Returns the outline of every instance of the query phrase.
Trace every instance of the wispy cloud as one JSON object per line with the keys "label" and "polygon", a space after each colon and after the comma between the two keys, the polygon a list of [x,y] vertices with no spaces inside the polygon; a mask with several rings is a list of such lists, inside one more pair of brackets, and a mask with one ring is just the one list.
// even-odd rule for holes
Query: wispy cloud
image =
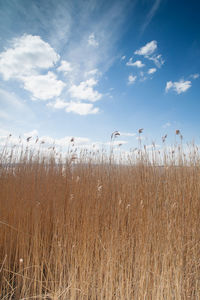
{"label": "wispy cloud", "polygon": [[177,82],[168,81],[166,84],[165,91],[168,92],[169,90],[173,90],[174,91],[178,94],[180,94],[186,92],[192,85],[191,81],[187,80],[185,81],[182,79],[181,79]]}
{"label": "wispy cloud", "polygon": [[199,76],[199,73],[196,73],[189,76],[193,79],[195,79],[199,78],[200,74]]}
{"label": "wispy cloud", "polygon": [[[34,123],[35,117],[34,113],[29,107],[26,102],[20,100],[22,99],[16,95],[12,92],[10,92],[1,88],[0,89],[0,96],[1,110],[0,125],[2,129],[8,127],[6,128],[10,128],[10,126],[16,127],[16,125],[20,126],[28,121]],[[1,123],[3,119],[4,117],[4,121]]]}
{"label": "wispy cloud", "polygon": [[171,126],[171,124],[172,123],[168,122],[166,123],[161,127],[166,128],[167,128]]}
{"label": "wispy cloud", "polygon": [[152,74],[156,72],[158,70],[155,68],[151,68],[148,70],[148,74]]}
{"label": "wispy cloud", "polygon": [[150,60],[152,60],[158,68],[162,68],[160,67],[165,63],[164,59],[163,59],[161,54],[157,54],[159,55],[155,55],[146,57],[147,58]]}
{"label": "wispy cloud", "polygon": [[[92,114],[96,113],[100,110],[91,103],[101,99],[103,95],[97,84],[106,72],[117,58],[117,50],[116,46],[122,34],[123,30],[122,26],[128,9],[128,1],[116,1],[105,5],[96,1],[89,1],[88,4],[80,2],[75,5],[71,2],[62,1],[56,4],[50,0],[45,6],[45,12],[39,8],[35,2],[28,5],[22,5],[18,3],[17,7],[28,24],[27,29],[31,26],[34,30],[29,32],[37,32],[37,35],[25,34],[6,42],[8,46],[0,55],[0,74],[5,81],[14,80],[19,83],[19,88],[31,93],[29,99],[46,100],[51,101],[53,107],[58,107],[66,111],[81,114]],[[93,17],[96,10],[102,12],[97,19]],[[27,18],[27,15],[31,15],[31,18]],[[31,14],[32,10],[34,17]]]}
{"label": "wispy cloud", "polygon": [[130,85],[135,83],[135,82],[137,78],[137,76],[129,75],[128,80],[128,84],[130,84]]}
{"label": "wispy cloud", "polygon": [[146,17],[145,21],[141,29],[142,34],[150,23],[152,19],[156,13],[159,8],[160,4],[161,4],[161,0],[155,0],[154,3]]}
{"label": "wispy cloud", "polygon": [[93,33],[89,35],[88,39],[88,43],[90,46],[97,47],[99,46],[99,44],[95,37],[95,34]]}

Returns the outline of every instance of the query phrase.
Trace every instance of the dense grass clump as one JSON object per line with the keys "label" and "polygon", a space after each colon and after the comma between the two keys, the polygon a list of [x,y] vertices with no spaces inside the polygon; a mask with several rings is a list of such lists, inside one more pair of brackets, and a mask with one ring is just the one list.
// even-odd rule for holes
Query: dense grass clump
{"label": "dense grass clump", "polygon": [[162,166],[156,161],[157,154],[152,150],[149,158],[146,150],[128,158],[125,163],[115,163],[113,157],[105,158],[105,154],[93,153],[75,156],[73,153],[65,159],[56,159],[53,152],[46,158],[41,154],[27,149],[17,154],[10,150],[9,155],[4,147],[1,154],[0,172],[0,299],[21,299],[103,300],[145,300],[168,300],[200,299],[200,164],[196,152],[187,153],[188,160],[180,149],[170,154],[165,151],[161,153]]}

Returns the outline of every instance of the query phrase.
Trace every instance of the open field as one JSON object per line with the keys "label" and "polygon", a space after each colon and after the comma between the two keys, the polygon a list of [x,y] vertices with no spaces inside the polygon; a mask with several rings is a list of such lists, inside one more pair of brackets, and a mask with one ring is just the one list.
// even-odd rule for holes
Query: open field
{"label": "open field", "polygon": [[[126,164],[115,164],[111,159],[106,161],[101,153],[95,154],[90,153],[76,158],[71,155],[64,163],[56,164],[54,152],[46,161],[39,155],[34,158],[29,149],[18,156],[18,163],[16,163],[14,154],[7,155],[5,149],[2,150],[0,165],[0,300],[16,299],[83,300],[115,300],[173,300],[200,299],[200,163],[197,151],[187,152],[188,161],[178,146],[176,154],[162,154],[162,167],[157,167],[156,154],[150,161],[146,152],[128,160]],[[96,159],[95,164],[90,156]]]}

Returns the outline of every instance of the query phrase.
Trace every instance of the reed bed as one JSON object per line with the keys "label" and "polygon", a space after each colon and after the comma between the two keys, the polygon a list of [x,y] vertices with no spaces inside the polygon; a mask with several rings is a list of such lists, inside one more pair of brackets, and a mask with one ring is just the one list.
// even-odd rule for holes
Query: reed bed
{"label": "reed bed", "polygon": [[115,300],[173,300],[200,299],[200,166],[198,150],[194,144],[186,155],[178,145],[170,154],[166,149],[160,154],[154,149],[147,151],[145,147],[127,156],[126,162],[116,162],[112,150],[106,158],[105,153],[97,152],[93,153],[83,152],[75,155],[72,150],[64,159],[57,159],[53,150],[47,158],[40,151],[35,152],[30,148],[18,148],[17,153],[4,147],[1,151],[0,172],[0,300],[16,299],[83,300]]}

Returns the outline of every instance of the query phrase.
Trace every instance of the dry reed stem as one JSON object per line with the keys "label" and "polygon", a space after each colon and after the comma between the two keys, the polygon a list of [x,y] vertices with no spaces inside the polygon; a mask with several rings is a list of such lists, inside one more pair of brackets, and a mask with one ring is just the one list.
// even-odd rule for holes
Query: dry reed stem
{"label": "dry reed stem", "polygon": [[200,167],[198,155],[191,153],[189,163],[184,161],[183,152],[178,151],[180,166],[174,161],[175,154],[165,153],[165,166],[158,167],[156,153],[152,150],[150,162],[145,151],[127,163],[116,164],[98,154],[95,163],[85,153],[77,163],[69,158],[65,164],[57,164],[55,159],[51,157],[45,160],[38,155],[35,161],[28,151],[20,155],[20,162],[6,164],[2,154],[0,174],[0,283],[1,299],[26,299],[71,300],[102,299],[110,300],[119,299],[128,300],[133,299],[172,300],[200,299],[200,229],[199,224],[200,202]]}

